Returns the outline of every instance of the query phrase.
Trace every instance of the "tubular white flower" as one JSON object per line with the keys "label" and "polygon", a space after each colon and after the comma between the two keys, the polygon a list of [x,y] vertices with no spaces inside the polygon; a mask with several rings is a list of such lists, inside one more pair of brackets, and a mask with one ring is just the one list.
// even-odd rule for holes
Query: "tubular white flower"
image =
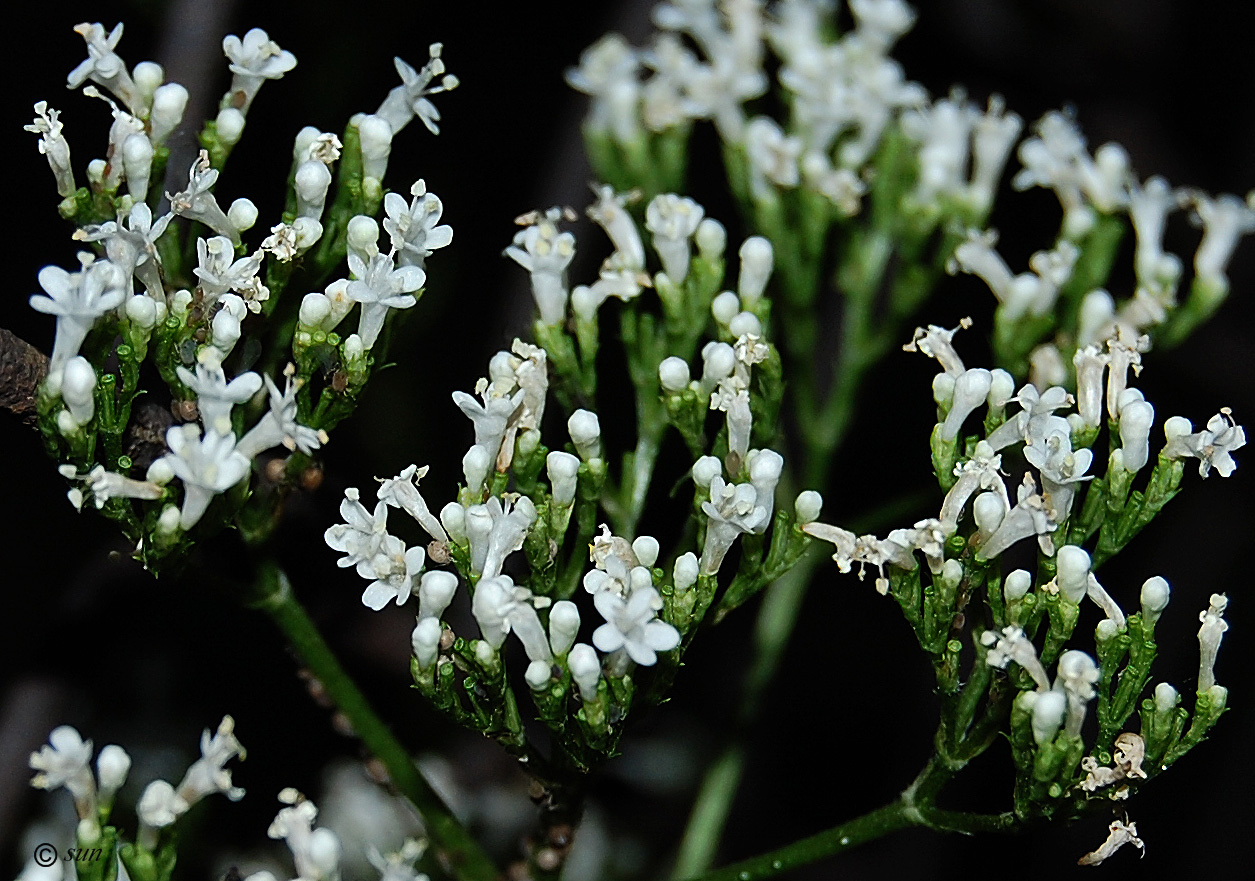
{"label": "tubular white flower", "polygon": [[554,655],[559,656],[569,653],[574,645],[580,626],[580,616],[577,606],[571,602],[564,599],[553,604],[549,614],[549,638],[552,651]]}
{"label": "tubular white flower", "polygon": [[239,232],[230,222],[225,213],[218,204],[212,190],[219,174],[218,170],[211,167],[208,152],[202,149],[189,169],[189,180],[187,188],[175,194],[167,193],[171,212],[179,216],[203,223],[220,235],[225,236],[234,244],[240,242]]}
{"label": "tubular white flower", "polygon": [[55,178],[58,195],[64,198],[71,196],[77,191],[70,159],[70,150],[68,142],[63,133],[63,126],[59,120],[59,112],[49,107],[46,101],[39,101],[34,106],[36,117],[32,124],[23,127],[27,131],[41,135],[38,145],[40,153],[46,156]]}
{"label": "tubular white flower", "polygon": [[986,631],[981,638],[981,643],[988,647],[986,661],[989,665],[1005,669],[1008,663],[1015,662],[1031,676],[1038,687],[1039,692],[1044,693],[1050,691],[1050,683],[1048,675],[1037,654],[1036,648],[1019,627],[1008,626],[999,634],[993,631]]}
{"label": "tubular white flower", "polygon": [[689,198],[668,193],[656,196],[647,206],[645,227],[653,235],[653,245],[663,265],[663,270],[672,282],[678,285],[683,283],[688,274],[691,252],[690,245],[691,239],[704,215],[704,208]]}
{"label": "tubular white flower", "polygon": [[108,803],[112,802],[113,796],[125,782],[131,766],[131,758],[122,747],[111,744],[102,748],[97,758],[97,772],[99,783],[99,794],[102,801]]}
{"label": "tubular white flower", "polygon": [[607,623],[597,628],[592,637],[594,645],[603,652],[613,652],[623,649],[632,660],[643,666],[650,666],[657,662],[657,652],[672,650],[680,644],[680,633],[671,625],[657,619],[656,611],[663,605],[656,589],[650,587],[636,590],[626,600],[610,591],[600,591],[594,595],[594,604]]}
{"label": "tubular white flower", "polygon": [[1224,477],[1230,476],[1237,466],[1231,455],[1232,451],[1245,446],[1246,439],[1243,427],[1236,424],[1228,408],[1222,408],[1220,412],[1209,419],[1206,430],[1196,433],[1189,433],[1191,427],[1188,421],[1178,417],[1169,420],[1173,425],[1173,432],[1164,448],[1164,454],[1170,458],[1183,458],[1189,456],[1199,458],[1199,475],[1206,478],[1213,466]]}
{"label": "tubular white flower", "polygon": [[494,649],[499,651],[511,630],[519,637],[530,660],[550,660],[552,656],[549,641],[539,620],[534,603],[544,598],[534,598],[530,591],[514,584],[508,576],[500,575],[481,579],[475,589],[472,605],[472,612],[479,626],[484,640]]}
{"label": "tubular white flower", "polygon": [[200,744],[202,756],[189,769],[177,789],[178,796],[189,806],[194,805],[206,796],[221,792],[232,801],[237,801],[244,796],[244,789],[232,785],[231,772],[225,768],[227,762],[236,757],[243,761],[247,753],[234,734],[234,720],[230,715],[224,716],[216,731],[212,734],[207,728],[203,731]]}
{"label": "tubular white flower", "polygon": [[429,45],[429,59],[418,72],[399,57],[394,57],[394,66],[403,83],[392,89],[375,113],[389,123],[394,133],[399,133],[416,115],[432,134],[438,134],[440,114],[428,97],[451,90],[460,85],[456,75],[447,74],[442,55],[442,43],[433,43]]}
{"label": "tubular white flower", "polygon": [[710,409],[724,411],[727,417],[728,467],[731,473],[738,473],[747,456],[752,428],[752,415],[749,392],[744,382],[737,377],[733,376],[720,381],[710,400]]}
{"label": "tubular white flower", "polygon": [[228,382],[222,369],[220,356],[215,349],[206,348],[199,355],[195,373],[181,366],[176,367],[177,375],[183,384],[196,395],[197,405],[202,421],[206,428],[224,436],[231,433],[231,411],[233,406],[244,403],[253,397],[262,387],[262,378],[254,372],[244,372]]}
{"label": "tubular white flower", "polygon": [[735,351],[731,345],[723,342],[709,342],[702,348],[703,368],[703,373],[700,385],[700,392],[703,397],[711,395],[720,383],[732,375],[737,363]]}
{"label": "tubular white flower", "polygon": [[123,24],[119,23],[108,34],[100,23],[80,23],[73,30],[82,36],[87,44],[88,58],[77,66],[67,77],[67,88],[76,89],[89,79],[114,93],[137,115],[146,115],[147,103],[142,93],[137,87],[121,57],[114,52],[123,33]]}
{"label": "tubular white flower", "polygon": [[1180,207],[1183,194],[1172,189],[1166,179],[1155,175],[1139,186],[1135,184],[1131,189],[1129,199],[1129,213],[1136,235],[1136,248],[1134,262],[1138,283],[1144,285],[1159,281],[1165,256],[1172,257],[1163,253],[1163,237],[1168,215],[1174,210]]}
{"label": "tubular white flower", "polygon": [[565,315],[569,291],[566,275],[566,271],[575,254],[575,239],[571,232],[561,232],[556,224],[562,216],[562,209],[555,207],[549,209],[538,217],[535,223],[526,227],[515,234],[512,245],[503,252],[529,272],[534,296],[543,324],[552,325],[561,322]]}
{"label": "tubular white flower", "polygon": [[638,80],[640,64],[639,54],[620,34],[608,33],[581,53],[579,66],[566,70],[565,79],[571,87],[592,97],[587,124],[592,131],[612,133],[619,142],[633,142],[640,134],[640,119],[637,111],[640,88]]}
{"label": "tubular white flower", "polygon": [[237,446],[239,452],[251,459],[264,450],[281,445],[289,451],[299,450],[307,455],[321,447],[329,438],[323,429],[317,430],[297,423],[296,393],[299,387],[289,375],[286,379],[282,393],[267,375],[264,379],[269,395],[269,409],[252,429],[242,437]]}
{"label": "tubular white flower", "polygon": [[201,518],[215,494],[224,492],[243,480],[249,474],[250,460],[235,450],[235,437],[229,434],[223,435],[210,428],[202,436],[199,427],[193,424],[172,427],[167,433],[166,440],[171,452],[163,458],[183,484],[184,497],[179,526],[184,530],[190,529]]}
{"label": "tubular white flower", "polygon": [[1202,624],[1198,633],[1200,648],[1200,663],[1197,689],[1199,693],[1207,692],[1216,684],[1214,666],[1222,638],[1228,627],[1222,616],[1227,606],[1227,596],[1223,594],[1211,594],[1209,608],[1200,613],[1199,619]]}
{"label": "tubular white flower", "polygon": [[971,179],[968,189],[968,199],[982,212],[986,212],[992,204],[1010,153],[1023,128],[1023,120],[1016,113],[1004,113],[1005,103],[1002,96],[994,94],[989,99],[986,112],[978,116],[973,126]]}
{"label": "tubular white flower", "polygon": [[269,838],[284,839],[292,853],[298,879],[305,881],[334,881],[339,878],[339,862],[341,851],[338,837],[328,828],[313,829],[313,824],[317,814],[317,807],[294,789],[284,789],[279,796],[280,800],[290,806],[280,810],[268,830]]}
{"label": "tubular white flower", "polygon": [[[419,619],[413,631],[411,639],[411,646],[420,669],[425,670],[432,668],[437,660],[443,629],[437,617],[428,617]],[[426,573],[429,575],[437,573]]]}
{"label": "tubular white flower", "polygon": [[385,175],[393,141],[396,132],[387,119],[377,115],[367,115],[357,121],[364,178],[381,181]]}
{"label": "tubular white flower", "polygon": [[542,659],[538,659],[530,662],[524,673],[524,679],[530,689],[537,692],[545,690],[552,680],[552,664]]}
{"label": "tubular white flower", "polygon": [[708,575],[717,573],[725,556],[739,535],[754,532],[762,533],[769,521],[768,511],[752,484],[726,484],[721,476],[715,476],[710,483],[710,500],[702,503],[702,510],[708,516],[705,543],[701,559],[701,572]]}
{"label": "tubular white flower", "polygon": [[660,551],[660,544],[656,538],[646,535],[642,535],[633,540],[631,547],[640,565],[649,568],[653,567],[657,561]]}
{"label": "tubular white flower", "polygon": [[1052,691],[1045,693],[1033,693],[1031,725],[1035,741],[1040,747],[1053,740],[1064,722],[1068,706],[1067,696],[1061,692]]}
{"label": "tubular white flower", "polygon": [[435,541],[448,542],[448,535],[438,519],[432,514],[418,487],[419,482],[427,475],[428,467],[411,464],[395,477],[388,479],[379,479],[380,485],[377,492],[377,498],[391,506],[402,509],[412,516]]}
{"label": "tubular white flower", "polygon": [[486,452],[489,465],[497,460],[501,452],[508,424],[523,403],[525,392],[520,390],[510,397],[491,395],[491,389],[485,388],[481,394],[482,405],[466,392],[457,391],[452,394],[453,401],[474,424],[475,444]]}
{"label": "tubular white flower", "polygon": [[1078,860],[1078,865],[1098,865],[1113,855],[1115,851],[1126,844],[1132,844],[1140,850],[1144,851],[1144,842],[1137,835],[1136,823],[1123,821],[1116,819],[1109,825],[1109,836],[1096,850],[1086,854]]}
{"label": "tubular white flower", "polygon": [[939,437],[946,441],[955,441],[967,417],[985,402],[991,388],[991,375],[989,370],[982,368],[972,368],[965,371],[956,378],[952,404],[939,432]]}
{"label": "tubular white flower", "polygon": [[482,577],[490,578],[500,574],[505,558],[511,553],[520,549],[528,533],[538,518],[535,506],[527,496],[522,496],[511,506],[494,496],[483,506],[493,521],[490,530],[483,543],[477,543],[472,532],[472,558],[482,558],[480,572]]}
{"label": "tubular white flower", "polygon": [[597,201],[587,208],[587,216],[604,229],[616,251],[622,258],[624,268],[636,271],[643,269],[645,262],[644,246],[634,220],[626,208],[627,196],[622,194],[616,194],[612,186],[602,185],[593,187]]}
{"label": "tubular white flower", "polygon": [[65,364],[77,354],[83,342],[97,320],[122,303],[126,295],[120,273],[111,262],[103,260],[85,260],[81,272],[70,273],[58,267],[48,266],[39,271],[38,280],[46,295],[32,295],[28,303],[37,311],[56,316],[57,322],[53,349],[48,368],[50,380],[58,384]]}
{"label": "tubular white flower", "polygon": [[1119,605],[1101,585],[1091,571],[1087,578],[1087,594],[1105,613],[1109,622],[1120,631],[1126,627],[1126,618]]}
{"label": "tubular white flower", "polygon": [[420,179],[413,184],[410,190],[413,200],[407,204],[404,198],[395,192],[390,192],[384,196],[385,218],[382,225],[389,235],[392,247],[396,251],[399,264],[424,267],[426,258],[439,248],[445,247],[451,243],[453,231],[449,224],[438,225],[444,208],[439,198],[426,190],[425,182]]}
{"label": "tubular white flower", "polygon": [[351,253],[347,258],[350,270],[355,277],[350,281],[346,292],[349,298],[362,305],[358,333],[366,350],[373,346],[382,328],[388,309],[403,309],[412,307],[417,301],[413,293],[421,289],[426,279],[425,272],[417,266],[395,266],[392,254],[377,253],[367,263]]}
{"label": "tubular white flower", "polygon": [[148,838],[155,846],[157,830],[170,826],[190,807],[186,801],[180,797],[171,784],[164,780],[157,779],[148,784],[135,807],[141,826],[139,838],[141,842]]}
{"label": "tubular white flower", "polygon": [[1077,380],[1077,411],[1086,426],[1096,428],[1101,425],[1102,413],[1103,377],[1109,358],[1099,352],[1095,346],[1090,345],[1077,349],[1073,359]]}
{"label": "tubular white flower", "polygon": [[965,329],[971,326],[971,320],[964,317],[956,328],[946,329],[931,324],[927,329],[916,327],[911,341],[903,346],[903,351],[918,352],[930,358],[936,359],[947,375],[957,379],[966,369],[951,341],[959,329]]}
{"label": "tubular white flower", "polygon": [[247,113],[263,82],[268,79],[279,79],[296,66],[296,58],[291,52],[281,49],[269,36],[265,30],[254,28],[247,31],[243,39],[231,34],[223,39],[222,48],[230,63],[229,68],[233,75],[232,84],[224,102],[239,109],[241,113]]}
{"label": "tubular white flower", "polygon": [[1107,340],[1117,333],[1115,318],[1116,314],[1114,298],[1105,290],[1100,288],[1090,291],[1082,299],[1078,317],[1077,343],[1079,347],[1094,346],[1101,350]]}
{"label": "tubular white flower", "polygon": [[1255,231],[1255,208],[1250,207],[1243,199],[1231,194],[1223,194],[1213,199],[1200,192],[1191,194],[1194,211],[1190,218],[1197,224],[1203,226],[1203,235],[1194,259],[1195,274],[1199,281],[1221,290],[1227,290],[1229,285],[1226,269],[1241,236]]}
{"label": "tubular white flower", "polygon": [[37,772],[30,782],[34,788],[49,790],[65,787],[74,798],[76,810],[80,819],[93,818],[96,808],[96,784],[90,768],[93,749],[92,742],[83,740],[77,730],[65,724],[54,729],[49,736],[49,743],[36,752],[30,754],[29,767]]}

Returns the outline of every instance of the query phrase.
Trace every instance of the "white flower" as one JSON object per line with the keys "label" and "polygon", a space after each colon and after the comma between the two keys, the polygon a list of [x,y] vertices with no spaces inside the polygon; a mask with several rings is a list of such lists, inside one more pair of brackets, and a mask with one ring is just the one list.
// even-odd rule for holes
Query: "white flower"
{"label": "white flower", "polygon": [[[142,827],[147,827],[149,836],[156,830],[170,826],[177,821],[179,817],[189,809],[188,803],[180,797],[171,784],[164,780],[157,779],[147,785],[136,807],[136,811]],[[146,835],[141,828],[141,839]]]}
{"label": "white flower", "polygon": [[771,183],[783,188],[794,188],[800,183],[800,157],[803,147],[801,139],[785,135],[776,122],[769,117],[756,116],[745,126],[744,139],[745,151],[749,164],[751,194],[757,199],[768,199],[772,193]]}
{"label": "white flower", "polygon": [[579,67],[566,70],[565,79],[571,87],[592,97],[587,124],[591,130],[599,133],[610,132],[621,142],[630,142],[640,135],[640,119],[638,113],[640,94],[640,55],[620,34],[608,33],[581,53]]}
{"label": "white flower", "polygon": [[702,510],[708,517],[705,543],[701,560],[701,573],[706,574],[716,573],[732,544],[739,535],[754,532],[760,533],[766,529],[769,519],[767,508],[759,499],[757,490],[749,483],[729,485],[720,476],[716,475],[710,483],[710,500],[702,503]]}
{"label": "white flower", "polygon": [[1067,700],[1067,712],[1064,726],[1066,734],[1071,737],[1079,737],[1084,720],[1087,702],[1096,696],[1095,686],[1101,674],[1094,659],[1082,651],[1070,650],[1061,655],[1058,662],[1054,691],[1063,693]]}
{"label": "white flower", "polygon": [[406,839],[400,851],[382,856],[373,844],[368,848],[368,859],[380,874],[380,881],[429,881],[429,877],[415,869],[415,863],[422,856],[426,849],[426,844],[412,839]]}
{"label": "white flower", "polygon": [[342,552],[347,555],[337,561],[337,565],[343,568],[354,566],[362,577],[371,577],[370,561],[381,549],[387,536],[387,503],[381,499],[371,513],[361,503],[358,489],[350,487],[345,490],[345,497],[340,506],[340,513],[346,522],[329,527],[324,534],[325,543],[334,550]]}
{"label": "white flower", "polygon": [[233,801],[237,801],[244,796],[244,790],[232,785],[231,772],[225,768],[227,762],[237,757],[243,760],[247,753],[234,734],[234,719],[225,715],[214,733],[207,729],[203,731],[200,744],[202,757],[192,764],[177,789],[178,794],[190,807],[209,795],[221,792]]}
{"label": "white flower", "polygon": [[[440,113],[427,97],[457,88],[458,78],[451,74],[445,74],[441,43],[434,43],[429,46],[429,61],[418,71],[398,57],[394,58],[395,68],[402,80],[402,85],[393,88],[374,114],[388,121],[395,135],[416,115],[433,134],[438,134]],[[432,84],[437,77],[442,77],[437,85]]]}
{"label": "white flower", "polygon": [[402,309],[412,307],[418,301],[412,294],[422,287],[426,279],[425,272],[417,266],[395,267],[392,254],[376,253],[366,262],[353,253],[347,256],[349,267],[355,278],[348,283],[347,296],[362,306],[358,334],[367,350],[373,346],[381,330],[389,308]]}
{"label": "white flower", "polygon": [[958,327],[946,329],[931,324],[927,329],[917,327],[910,342],[903,346],[903,351],[918,352],[936,360],[947,374],[956,378],[964,372],[965,367],[951,341],[958,330],[970,327],[971,318],[962,319]]}
{"label": "white flower", "polygon": [[96,784],[90,768],[93,749],[92,742],[83,740],[77,730],[65,724],[56,728],[49,734],[49,743],[36,752],[30,754],[29,766],[37,772],[30,782],[33,787],[52,791],[63,786],[72,794],[80,818],[87,819],[95,813],[96,797]]}
{"label": "white flower", "polygon": [[1115,851],[1126,844],[1132,844],[1140,850],[1144,851],[1144,842],[1137,835],[1136,823],[1132,822],[1125,823],[1120,820],[1114,820],[1109,827],[1109,836],[1099,848],[1081,857],[1078,861],[1078,865],[1098,865],[1113,855]]}
{"label": "white flower", "polygon": [[280,792],[279,799],[290,806],[280,810],[268,830],[269,838],[284,839],[292,853],[299,881],[338,881],[340,874],[341,845],[335,833],[327,828],[314,829],[313,824],[317,814],[317,809],[313,802],[306,800],[301,793],[289,788]]}
{"label": "white flower", "polygon": [[598,200],[587,209],[588,216],[603,228],[613,244],[615,251],[622,259],[622,268],[635,271],[643,269],[645,262],[644,247],[636,224],[626,206],[628,199],[627,194],[616,194],[612,186],[602,185],[593,187]]}
{"label": "white flower", "polygon": [[[528,497],[522,495],[512,504],[494,496],[484,504],[474,506],[467,512],[472,568],[483,577],[490,578],[500,574],[505,558],[511,553],[521,548],[528,533],[537,520],[537,513],[534,505]],[[483,532],[480,524],[488,525],[488,529]]]}
{"label": "white flower", "polygon": [[171,452],[162,458],[178,478],[184,483],[184,498],[180,518],[180,528],[189,530],[202,517],[215,494],[224,492],[246,478],[250,469],[250,460],[235,450],[235,437],[230,434],[221,434],[210,427],[202,437],[199,427],[193,424],[170,427],[166,439]]}
{"label": "white flower", "polygon": [[231,433],[231,411],[234,406],[248,401],[262,387],[262,378],[254,372],[244,372],[228,382],[221,366],[221,361],[216,350],[207,347],[199,357],[195,373],[180,365],[176,369],[179,380],[197,396],[197,405],[203,424],[220,435],[225,436]]}
{"label": "white flower", "polygon": [[189,168],[189,182],[186,189],[176,194],[166,193],[172,213],[205,224],[219,234],[227,237],[234,243],[239,242],[239,233],[218,204],[212,190],[219,174],[218,170],[211,167],[208,152],[202,149]]}
{"label": "white flower", "polygon": [[228,35],[223,39],[222,48],[230,63],[229,68],[233,75],[231,88],[226,100],[245,115],[265,79],[279,79],[296,66],[297,60],[291,52],[282,49],[270,39],[266,31],[259,28],[254,28],[247,31],[242,41],[237,35]]}
{"label": "white flower", "polygon": [[[363,575],[374,579],[361,596],[363,604],[376,611],[383,609],[389,602],[395,601],[397,605],[402,605],[412,593],[415,581],[420,578],[426,557],[425,550],[420,546],[407,549],[401,540],[393,536],[386,536],[378,552],[368,562],[370,573]],[[360,565],[359,574],[363,573]]]}
{"label": "white flower", "polygon": [[653,244],[663,265],[664,273],[677,285],[683,283],[688,274],[690,261],[690,240],[704,216],[704,208],[689,198],[668,193],[656,196],[648,205],[646,211],[646,228],[653,236]]}
{"label": "white flower", "polygon": [[1049,536],[1058,526],[1042,497],[1036,493],[1036,485],[1031,476],[1026,473],[1023,482],[1017,491],[1017,503],[1006,515],[999,526],[979,550],[980,557],[991,560],[1021,539],[1036,535],[1044,553],[1053,553],[1053,543]]}
{"label": "white flower", "polygon": [[458,577],[449,571],[434,570],[423,573],[419,586],[419,620],[427,618],[439,618],[444,612],[452,601],[458,584]]}
{"label": "white flower", "polygon": [[425,477],[428,471],[428,466],[419,467],[412,464],[395,477],[388,479],[379,479],[380,485],[377,492],[377,498],[388,505],[404,510],[422,526],[434,540],[445,543],[449,542],[449,537],[437,518],[432,514],[418,487],[419,482]]}
{"label": "white flower", "polygon": [[1214,665],[1222,638],[1228,627],[1222,616],[1227,607],[1227,596],[1223,594],[1211,594],[1209,608],[1200,613],[1199,619],[1202,623],[1198,635],[1200,646],[1200,665],[1198,679],[1198,692],[1205,692],[1215,686]]}
{"label": "white flower", "polygon": [[452,228],[448,225],[437,225],[441,218],[443,208],[440,198],[426,191],[424,180],[418,180],[411,188],[412,201],[408,205],[402,196],[394,192],[387,193],[384,198],[384,209],[386,216],[383,222],[384,229],[390,236],[392,247],[397,253],[398,263],[403,266],[412,265],[423,267],[426,259],[437,249],[448,246],[452,240]]}
{"label": "white flower", "polygon": [[1224,194],[1213,199],[1198,191],[1193,194],[1194,213],[1191,217],[1195,224],[1203,226],[1203,236],[1194,259],[1195,274],[1198,280],[1216,288],[1227,290],[1228,284],[1226,269],[1241,236],[1255,231],[1255,209],[1233,194]]}
{"label": "white flower", "polygon": [[89,79],[114,93],[137,115],[146,115],[147,101],[135,84],[124,62],[115,51],[123,33],[123,24],[119,23],[107,34],[101,23],[80,23],[73,29],[86,40],[88,58],[79,64],[67,77],[67,86],[72,89],[77,88]]}
{"label": "white flower", "polygon": [[564,215],[560,208],[554,206],[536,217],[534,222],[515,234],[512,245],[503,252],[529,272],[534,296],[543,324],[556,325],[564,319],[569,292],[565,271],[575,255],[575,238],[571,233],[560,231],[556,222]]}
{"label": "white flower", "polygon": [[1032,677],[1040,692],[1050,691],[1050,683],[1048,675],[1037,655],[1036,648],[1019,627],[1008,626],[999,634],[993,631],[986,631],[981,638],[981,643],[989,647],[985,660],[989,665],[1005,669],[1010,662],[1014,662]]}
{"label": "white flower", "polygon": [[113,264],[104,260],[92,260],[88,254],[79,273],[70,273],[56,266],[46,266],[39,272],[38,280],[46,295],[32,295],[28,303],[37,311],[56,316],[56,334],[49,366],[49,377],[59,378],[64,365],[76,355],[96,321],[121,304],[126,295],[119,272]]}
{"label": "white flower", "polygon": [[296,394],[299,387],[289,375],[286,379],[284,389],[281,393],[275,383],[267,375],[264,379],[268,391],[270,408],[253,428],[241,438],[237,446],[237,451],[251,459],[264,450],[281,445],[290,451],[299,450],[307,455],[322,446],[329,438],[323,429],[316,430],[297,422],[297,409]]}
{"label": "white flower", "polygon": [[36,117],[32,124],[24,126],[24,130],[41,135],[37,146],[41,154],[46,155],[55,178],[58,194],[63,198],[72,196],[76,190],[72,167],[70,161],[70,150],[68,142],[63,133],[63,127],[59,119],[59,112],[49,107],[46,101],[39,101],[34,106]]}
{"label": "white flower", "polygon": [[671,625],[657,619],[657,609],[663,605],[656,589],[650,587],[636,590],[626,600],[612,592],[602,591],[594,595],[594,604],[606,622],[593,632],[593,644],[603,652],[613,652],[623,649],[633,661],[643,666],[653,665],[657,659],[656,652],[674,649],[680,644],[680,633]]}
{"label": "white flower", "polygon": [[209,308],[230,290],[243,294],[249,311],[256,313],[260,311],[262,302],[269,298],[269,291],[257,276],[266,252],[260,249],[246,257],[236,259],[234,246],[231,239],[226,236],[216,236],[209,239],[198,238],[196,248],[199,265],[192,270],[199,280],[198,284],[203,294],[205,307]]}
{"label": "white flower", "polygon": [[1182,458],[1189,456],[1199,458],[1199,475],[1206,478],[1213,466],[1223,478],[1230,476],[1237,466],[1231,455],[1232,451],[1245,446],[1246,440],[1244,429],[1234,421],[1229,408],[1222,408],[1220,412],[1213,416],[1208,422],[1206,429],[1197,433],[1189,433],[1192,426],[1185,420],[1181,420],[1184,430],[1170,437],[1163,451],[1168,458]]}

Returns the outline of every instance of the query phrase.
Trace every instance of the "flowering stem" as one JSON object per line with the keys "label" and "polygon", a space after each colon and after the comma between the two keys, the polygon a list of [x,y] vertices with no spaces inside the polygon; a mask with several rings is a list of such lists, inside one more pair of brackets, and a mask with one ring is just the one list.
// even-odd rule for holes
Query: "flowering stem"
{"label": "flowering stem", "polygon": [[383,762],[394,785],[415,807],[423,819],[429,837],[459,881],[495,881],[502,874],[423,777],[407,751],[376,713],[341,665],[294,594],[286,576],[274,563],[265,563],[260,567],[251,605],[267,613],[282,632],[297,655],[315,676],[366,747]]}

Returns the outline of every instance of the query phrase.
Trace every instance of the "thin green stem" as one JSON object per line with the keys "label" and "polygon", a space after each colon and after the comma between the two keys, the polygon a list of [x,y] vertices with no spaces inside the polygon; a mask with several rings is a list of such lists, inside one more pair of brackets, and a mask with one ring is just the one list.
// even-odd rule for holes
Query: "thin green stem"
{"label": "thin green stem", "polygon": [[264,563],[260,568],[251,605],[269,615],[303,663],[308,667],[367,748],[383,762],[395,787],[415,806],[422,818],[429,837],[459,881],[497,881],[502,874],[419,772],[409,753],[374,710],[341,665],[304,609],[296,599],[286,575],[272,563]]}

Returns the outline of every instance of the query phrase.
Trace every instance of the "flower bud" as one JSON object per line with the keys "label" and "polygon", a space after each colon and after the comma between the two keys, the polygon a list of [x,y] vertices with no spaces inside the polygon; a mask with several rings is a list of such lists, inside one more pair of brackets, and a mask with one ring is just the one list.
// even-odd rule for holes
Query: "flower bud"
{"label": "flower bud", "polygon": [[470,447],[462,460],[463,470],[467,488],[472,494],[478,494],[482,491],[484,483],[492,466],[492,455],[482,446],[477,444]]}
{"label": "flower bud", "polygon": [[572,414],[568,421],[568,431],[580,457],[585,461],[600,458],[600,426],[597,414],[589,410],[579,409]]}
{"label": "flower bud", "polygon": [[153,144],[158,146],[164,143],[171,132],[180,124],[189,99],[189,93],[185,87],[177,83],[167,83],[154,90],[150,123],[150,137]]}
{"label": "flower bud", "polygon": [[1020,568],[1007,574],[1004,580],[1003,587],[1004,600],[1009,604],[1021,600],[1028,592],[1032,584],[1032,575],[1027,571]]}
{"label": "flower bud", "polygon": [[451,572],[440,570],[431,570],[422,574],[419,587],[419,619],[440,618],[454,598],[458,582],[457,576]]}
{"label": "flower bud", "polygon": [[568,600],[560,600],[551,607],[549,615],[549,636],[552,652],[556,655],[562,655],[571,651],[580,627],[580,616],[577,606]]}
{"label": "flower bud", "polygon": [[692,467],[692,474],[695,484],[704,489],[708,489],[714,478],[722,473],[722,465],[717,457],[711,456],[704,456],[697,460]]}
{"label": "flower bud", "polygon": [[66,363],[63,371],[61,395],[76,426],[83,426],[94,417],[94,392],[96,385],[96,375],[90,363],[83,356],[75,356]]}
{"label": "flower bud", "polygon": [[384,118],[374,115],[366,115],[358,123],[364,177],[382,180],[386,171],[394,133],[390,124]]}
{"label": "flower bud", "polygon": [[727,235],[726,230],[720,222],[709,217],[702,220],[697,227],[694,237],[699,253],[704,260],[711,262],[722,258],[726,248]]}
{"label": "flower bud", "polygon": [[699,560],[693,552],[687,552],[676,559],[673,571],[673,579],[676,592],[680,593],[689,589],[696,583],[699,575]]}
{"label": "flower bud", "polygon": [[441,510],[439,516],[441,524],[454,542],[465,545],[467,539],[465,528],[465,509],[457,501],[447,503]]}
{"label": "flower bud", "polygon": [[227,147],[232,147],[240,140],[245,124],[245,116],[239,109],[232,107],[226,107],[219,112],[216,121],[216,132],[220,143]]}
{"label": "flower bud", "polygon": [[430,617],[419,620],[412,634],[411,643],[419,668],[425,670],[430,668],[435,664],[443,631],[440,621],[436,618]]}
{"label": "flower bud", "polygon": [[1170,587],[1167,581],[1159,575],[1147,579],[1142,586],[1140,595],[1143,623],[1152,632],[1157,621],[1169,603],[1170,597]]}
{"label": "flower bud", "polygon": [[1090,555],[1082,548],[1070,544],[1059,548],[1056,556],[1057,572],[1056,580],[1059,588],[1071,603],[1079,604],[1087,591],[1091,562]]}
{"label": "flower bud", "polygon": [[733,291],[723,291],[712,300],[711,311],[716,323],[722,326],[727,326],[737,314],[741,312],[740,298]]}
{"label": "flower bud", "polygon": [[794,507],[798,525],[804,525],[818,520],[822,510],[823,499],[819,492],[812,490],[804,490],[796,498]]}
{"label": "flower bud", "polygon": [[745,308],[753,309],[761,298],[773,268],[773,249],[770,241],[760,236],[751,236],[745,240],[740,249],[741,266],[738,281],[738,292]]}
{"label": "flower bud", "polygon": [[110,744],[102,748],[97,759],[97,771],[101,793],[107,799],[111,799],[113,794],[123,785],[131,766],[131,759],[122,747]]}
{"label": "flower bud", "polygon": [[243,231],[250,229],[255,225],[258,217],[258,209],[252,201],[246,198],[240,198],[233,201],[228,210],[227,214],[228,220],[236,230]]}
{"label": "flower bud", "polygon": [[660,553],[660,545],[657,539],[651,536],[641,535],[632,542],[632,549],[642,567],[653,567]]}
{"label": "flower bud", "polygon": [[565,507],[572,504],[576,493],[578,472],[580,463],[578,457],[563,451],[551,451],[546,458],[547,472],[551,486],[554,505]]}
{"label": "flower bud", "polygon": [[681,358],[672,356],[663,360],[659,367],[659,377],[661,388],[666,392],[674,394],[681,392],[687,387],[690,381],[689,365]]}
{"label": "flower bud", "polygon": [[320,328],[325,320],[331,315],[331,304],[329,300],[323,293],[311,292],[303,297],[299,310],[298,323],[304,327]]}
{"label": "flower bud", "polygon": [[756,315],[747,311],[743,311],[736,314],[729,323],[730,332],[738,338],[747,334],[759,337],[763,334],[761,323]]}
{"label": "flower bud", "polygon": [[568,663],[572,677],[579,689],[582,700],[588,702],[596,699],[598,683],[601,671],[600,664],[595,651],[592,647],[586,644],[580,643],[572,647],[568,656]]}
{"label": "flower bud", "polygon": [[551,682],[551,663],[540,659],[531,662],[526,669],[524,675],[525,681],[531,690],[537,692],[545,690]]}

